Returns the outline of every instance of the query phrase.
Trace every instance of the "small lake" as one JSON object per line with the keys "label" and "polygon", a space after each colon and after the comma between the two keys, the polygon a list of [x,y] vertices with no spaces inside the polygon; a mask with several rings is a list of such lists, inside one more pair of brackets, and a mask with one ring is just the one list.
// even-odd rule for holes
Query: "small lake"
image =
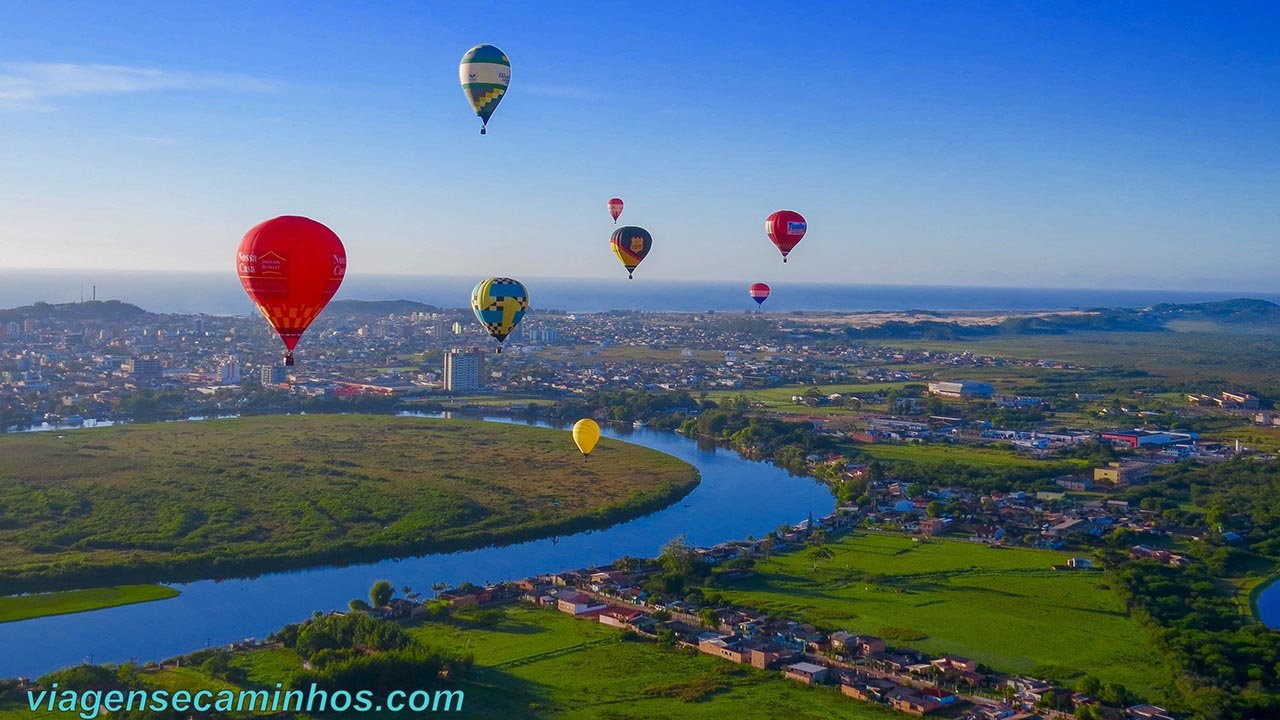
{"label": "small lake", "polygon": [[606,529],[517,544],[340,567],[321,567],[236,580],[204,581],[175,585],[183,594],[173,599],[82,613],[0,624],[0,677],[33,676],[86,661],[95,663],[157,660],[253,637],[260,638],[284,625],[306,619],[315,610],[345,609],[352,598],[365,598],[372,583],[383,578],[430,596],[433,583],[493,582],[606,563],[625,555],[652,557],[674,536],[683,534],[690,543],[701,546],[762,535],[781,525],[828,514],[835,504],[827,488],[810,477],[796,477],[773,465],[746,460],[733,452],[670,433],[605,429],[603,435],[667,453],[691,463],[701,471],[701,483],[691,494],[666,509]]}

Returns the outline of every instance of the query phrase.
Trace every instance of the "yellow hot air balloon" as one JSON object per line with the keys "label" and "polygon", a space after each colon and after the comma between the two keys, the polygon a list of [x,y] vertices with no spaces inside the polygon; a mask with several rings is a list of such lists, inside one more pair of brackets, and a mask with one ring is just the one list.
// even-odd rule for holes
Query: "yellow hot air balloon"
{"label": "yellow hot air balloon", "polygon": [[601,434],[599,425],[593,420],[589,418],[583,418],[576,422],[572,429],[573,440],[585,457],[589,456],[599,440]]}

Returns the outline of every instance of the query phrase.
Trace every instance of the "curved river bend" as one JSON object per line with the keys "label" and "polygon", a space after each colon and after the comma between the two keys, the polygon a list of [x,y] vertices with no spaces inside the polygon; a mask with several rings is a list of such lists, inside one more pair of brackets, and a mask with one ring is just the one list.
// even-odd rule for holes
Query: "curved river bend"
{"label": "curved river bend", "polygon": [[0,624],[0,677],[34,676],[81,662],[152,661],[266,634],[286,624],[303,620],[315,610],[344,609],[352,598],[365,596],[373,581],[386,577],[398,588],[406,584],[425,594],[433,584],[511,580],[538,574],[607,563],[625,555],[652,557],[671,538],[683,533],[691,544],[705,546],[767,533],[779,525],[828,514],[834,505],[830,492],[812,478],[791,476],[787,471],[765,463],[744,460],[731,450],[717,449],[674,434],[642,430],[621,433],[606,429],[602,434],[670,454],[695,465],[701,473],[701,484],[689,495],[666,509],[606,529],[518,544],[341,567],[323,567],[235,580],[193,582],[175,586],[183,593],[177,598],[89,612]]}
{"label": "curved river bend", "polygon": [[1260,591],[1256,598],[1255,607],[1258,618],[1264,625],[1274,630],[1280,630],[1280,577],[1270,579],[1267,585]]}

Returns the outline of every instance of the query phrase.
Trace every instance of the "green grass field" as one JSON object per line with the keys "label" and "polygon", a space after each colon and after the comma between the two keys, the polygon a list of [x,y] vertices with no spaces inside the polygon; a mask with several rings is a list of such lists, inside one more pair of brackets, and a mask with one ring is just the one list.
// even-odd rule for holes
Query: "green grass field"
{"label": "green grass field", "polygon": [[[841,407],[825,406],[811,407],[794,403],[791,397],[803,394],[815,386],[809,385],[791,385],[772,388],[741,390],[715,390],[708,393],[710,399],[721,401],[728,398],[744,397],[770,411],[795,414],[847,414],[855,411]],[[816,386],[824,396],[837,393],[854,395],[882,393],[892,389],[899,389],[911,383],[905,382],[889,382],[885,383],[839,384]]]}
{"label": "green grass field", "polygon": [[0,597],[0,623],[46,616],[75,613],[112,607],[171,598],[180,594],[176,589],[158,585],[128,585],[5,597]]}
{"label": "green grass field", "polygon": [[[657,718],[712,720],[727,717],[766,720],[783,717],[805,720],[890,720],[900,716],[884,708],[846,698],[831,688],[810,688],[782,679],[778,671],[767,672],[644,641],[624,640],[622,632],[593,621],[577,620],[550,609],[511,605],[502,608],[500,622],[483,628],[468,627],[466,623],[416,623],[409,632],[427,643],[474,654],[476,665],[472,678],[458,685],[466,693],[461,718],[555,718],[569,720],[651,720]],[[273,688],[301,666],[291,650],[270,649],[239,653],[231,662],[249,671],[248,687]],[[219,690],[230,686],[192,666],[142,673],[142,681],[151,688]],[[67,717],[57,713],[30,713],[25,706],[11,701],[0,705],[0,720]],[[362,717],[391,718],[405,716],[363,712]]]}
{"label": "green grass field", "polygon": [[879,634],[891,627],[910,639],[915,632],[923,637],[900,643],[934,654],[957,653],[1004,672],[1027,672],[1069,682],[1087,673],[1107,681],[1120,682],[1148,698],[1170,675],[1147,638],[1097,572],[1052,571],[1051,565],[1065,563],[1068,554],[1027,549],[994,549],[968,542],[944,540],[918,544],[903,536],[869,533],[844,537],[830,544],[835,557],[815,563],[806,552],[784,553],[757,564],[758,575],[730,587],[725,596],[739,603],[806,620],[824,628]]}
{"label": "green grass field", "polygon": [[749,718],[851,719],[896,717],[890,711],[844,697],[830,689],[808,688],[782,679],[778,673],[760,671],[686,651],[663,648],[651,642],[623,641],[621,631],[545,609],[520,605],[506,608],[501,622],[483,629],[431,623],[417,627],[412,632],[426,642],[474,653],[478,669],[476,680],[467,687],[467,707],[478,717],[508,718],[532,716],[578,720],[676,718],[688,719]]}
{"label": "green grass field", "polygon": [[137,580],[163,579],[174,569],[204,570],[215,563],[251,563],[257,559],[283,565],[394,555],[401,552],[457,548],[607,523],[673,501],[697,484],[697,470],[677,458],[617,441],[604,440],[586,463],[565,431],[490,423],[381,416],[310,415],[141,425],[0,437],[0,592],[40,589],[39,582],[89,578],[122,577],[107,570],[132,569]]}

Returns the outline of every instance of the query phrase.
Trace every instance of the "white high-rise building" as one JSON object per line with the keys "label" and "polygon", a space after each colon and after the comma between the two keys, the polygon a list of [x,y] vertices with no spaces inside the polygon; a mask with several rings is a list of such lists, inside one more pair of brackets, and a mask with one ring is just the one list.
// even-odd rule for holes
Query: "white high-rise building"
{"label": "white high-rise building", "polygon": [[453,349],[446,353],[444,357],[443,378],[443,386],[445,391],[459,392],[472,391],[479,388],[482,374],[483,362],[483,353]]}
{"label": "white high-rise building", "polygon": [[227,360],[219,364],[218,379],[219,384],[224,385],[239,385],[242,381],[242,370],[237,358],[231,355]]}

